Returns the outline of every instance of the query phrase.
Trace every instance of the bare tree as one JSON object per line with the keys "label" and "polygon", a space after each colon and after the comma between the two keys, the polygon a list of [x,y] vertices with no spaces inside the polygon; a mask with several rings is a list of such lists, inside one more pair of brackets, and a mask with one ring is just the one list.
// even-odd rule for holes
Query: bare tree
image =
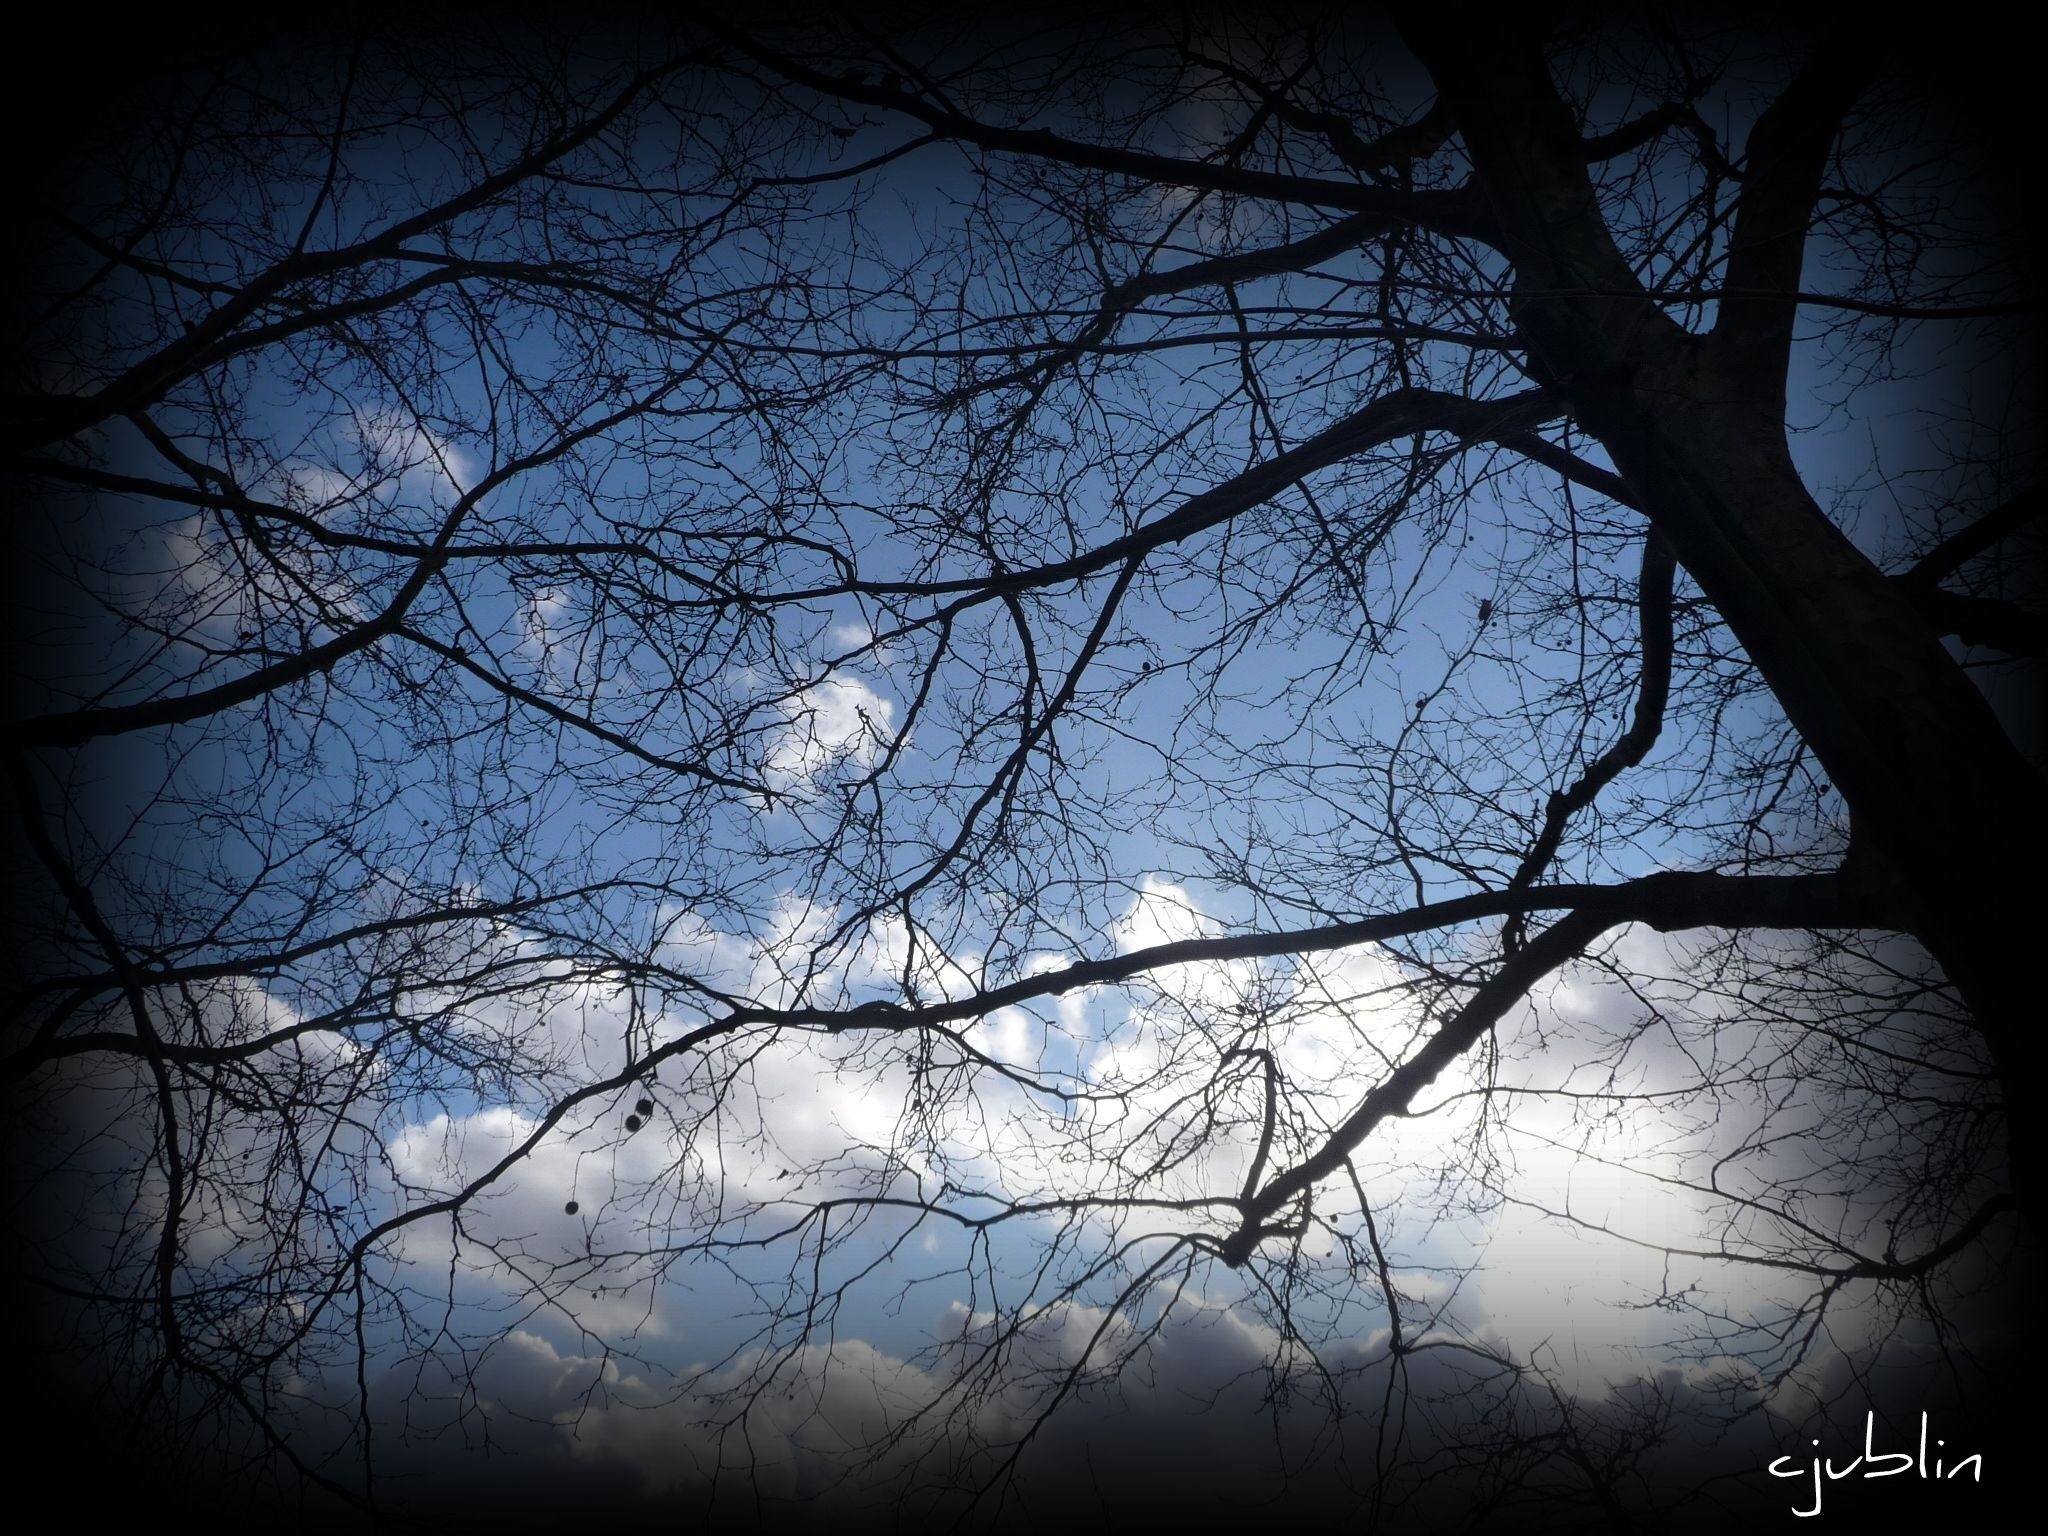
{"label": "bare tree", "polygon": [[[9,1004],[20,1275],[148,1430],[349,1506],[406,1508],[418,1438],[517,1439],[508,1359],[550,1343],[545,1419],[606,1443],[671,1424],[689,1486],[774,1494],[768,1439],[845,1470],[841,1491],[977,1519],[1033,1496],[1030,1470],[1085,1405],[1150,1379],[1187,1329],[1245,1328],[1281,1459],[1326,1457],[1385,1520],[1453,1496],[1467,1516],[1596,1510],[1622,1528],[1676,1494],[1790,1501],[1688,1461],[1684,1417],[1729,1437],[1862,1408],[1900,1350],[1934,1357],[1962,1395],[2015,1325],[1993,1297],[2040,1223],[2033,882],[2048,856],[2037,719],[2041,524],[2029,258],[1970,103],[1862,23],[1725,29],[1689,14],[1515,14],[1442,6],[1237,18],[849,16],[306,30],[184,52],[73,143],[24,233],[4,453],[37,527],[18,610],[25,705],[5,733],[25,865]],[[1512,1258],[1509,1229],[1643,1259],[1636,1377],[1595,1391],[1467,1294]]]}

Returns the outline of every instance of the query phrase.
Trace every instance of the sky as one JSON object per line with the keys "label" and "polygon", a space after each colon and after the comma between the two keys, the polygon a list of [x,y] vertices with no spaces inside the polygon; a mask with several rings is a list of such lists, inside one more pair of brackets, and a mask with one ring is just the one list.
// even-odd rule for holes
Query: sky
{"label": "sky", "polygon": [[[1368,782],[1356,744],[1413,732],[1457,747],[1472,799],[1527,797],[1531,770],[1556,771],[1569,729],[1513,739],[1517,708],[1588,682],[1610,726],[1629,697],[1625,665],[1585,674],[1568,625],[1544,616],[1564,580],[1555,485],[1505,477],[1389,532],[1377,568],[1388,654],[1366,658],[1321,592],[1254,624],[1236,607],[1284,585],[1314,511],[1299,493],[1162,561],[1120,616],[1094,675],[1111,681],[1059,735],[1085,858],[1044,828],[1004,857],[1058,896],[1006,908],[1001,880],[828,940],[871,870],[806,857],[864,773],[894,775],[886,858],[908,871],[918,816],[949,826],[963,798],[944,776],[1022,672],[1009,614],[969,614],[909,736],[929,634],[878,638],[878,612],[818,601],[766,631],[655,627],[597,646],[591,605],[633,605],[612,586],[473,568],[425,621],[548,693],[630,721],[651,750],[685,752],[720,720],[747,722],[735,754],[773,795],[666,801],[591,742],[489,713],[477,691],[411,653],[349,662],[315,698],[253,704],[212,729],[82,750],[73,779],[110,914],[142,943],[177,941],[254,880],[222,931],[352,922],[428,900],[504,902],[576,871],[658,881],[547,914],[469,925],[454,946],[415,955],[419,991],[276,1051],[278,1080],[364,1085],[382,1112],[370,1121],[300,1102],[289,1137],[337,1220],[307,1222],[299,1262],[317,1274],[333,1238],[462,1187],[534,1132],[552,1099],[717,1016],[679,988],[636,994],[549,958],[564,923],[766,1006],[893,999],[908,968],[927,998],[964,995],[982,965],[1017,974],[1242,926],[1366,910],[1402,885],[1364,860],[1343,800]],[[1334,1120],[1418,1040],[1415,958],[1363,948],[1266,962],[1209,961],[984,1016],[964,1036],[986,1059],[1082,1096],[1069,1106],[992,1072],[947,1098],[910,1152],[916,1062],[860,1038],[791,1033],[705,1053],[578,1106],[461,1218],[409,1225],[379,1251],[358,1376],[345,1306],[328,1371],[279,1374],[272,1407],[309,1459],[358,1457],[365,1413],[379,1466],[406,1502],[543,1521],[582,1502],[696,1510],[706,1495],[794,1520],[890,1494],[939,1498],[923,1440],[876,1444],[936,1397],[997,1308],[1046,1297],[1102,1242],[1136,1238],[1137,1263],[1165,1248],[1138,1217],[1012,1218],[981,1233],[887,1209],[859,1219],[828,1262],[849,1288],[807,1331],[775,1315],[807,1273],[821,1196],[946,1189],[965,1212],[994,1210],[986,1192],[1081,1198],[1105,1178],[1083,1138],[1169,1124],[1215,1060],[1194,1020],[1256,1015],[1302,1100]],[[1666,1254],[1760,1231],[1740,1202],[1808,1150],[1761,1140],[1732,1166],[1725,1202],[1675,1190],[1669,1177],[1743,1131],[1832,1125],[1797,979],[1822,962],[1788,938],[1760,943],[1734,981],[1704,941],[1628,929],[1601,967],[1568,967],[1502,1022],[1500,1056],[1461,1060],[1361,1153],[1359,1172],[1413,1335],[1459,1342],[1410,1365],[1417,1402],[1456,1388],[1483,1350],[1507,1350],[1582,1404],[1613,1409],[1648,1382],[1702,1415],[1777,1366],[1786,1409],[1832,1395],[1884,1338],[1904,1386],[1870,1387],[1890,1420],[1923,1384],[1939,1342],[1852,1291],[1804,1353],[1757,1330],[1812,1290],[1803,1277]],[[1280,1338],[1247,1276],[1202,1265],[1123,1379],[1082,1393],[1027,1448],[1018,1513],[1119,1509],[1195,1463],[1223,1501],[1367,1499],[1386,1432],[1385,1306],[1370,1282],[1301,1296],[1347,1416],[1333,1433],[1312,1372],[1265,1373]],[[693,382],[695,415],[490,492],[479,516],[511,537],[685,505],[698,531],[756,529],[768,516],[856,555],[868,575],[907,574],[957,510],[928,498],[977,464],[874,374],[803,399],[805,364],[765,364],[800,472],[740,408],[740,380]],[[516,375],[574,392],[573,332],[505,324],[502,351],[477,365],[465,315],[443,310],[399,348],[432,408],[411,417],[359,370],[260,356],[237,373],[247,484],[337,524],[420,537],[493,471],[493,445],[465,428]],[[330,563],[250,576],[219,527],[185,509],[106,496],[56,509],[105,571],[100,591],[38,596],[48,698],[112,679],[111,698],[231,676],[279,607],[329,606],[301,643],[368,612],[377,590]],[[1235,365],[1219,347],[1150,352],[1046,409],[1062,421],[993,506],[1018,559],[1061,517],[1098,533],[1169,512],[1254,430],[1238,409],[1204,419]],[[1083,257],[1044,240],[992,245],[967,163],[937,149],[886,166],[856,209],[837,185],[798,202],[784,234],[842,283],[847,305],[818,334],[914,335],[934,319],[892,299],[953,283],[963,312],[996,312],[1048,273],[1087,295]],[[1909,337],[1899,375],[1838,399],[1848,365],[1816,342],[1794,364],[1793,449],[1810,486],[1874,555],[1988,477],[1927,422],[1961,394],[1988,421],[2010,408],[1972,352]],[[1702,652],[1620,837],[1574,866],[1610,880],[1706,858],[1739,795],[1701,787],[1706,721],[1737,745],[1765,742],[1782,722],[1754,693],[1708,709],[1723,662]],[[151,1135],[126,1107],[140,1076],[103,1063],[64,1072],[41,1106],[65,1173],[40,1193],[77,1263],[123,1252],[163,1185],[106,1181]],[[192,988],[164,1004],[216,1035],[277,1028],[350,1006],[347,968]],[[1119,1322],[1110,1276],[1043,1306],[1018,1348],[1038,1389],[1167,1302],[1153,1289]],[[256,1180],[189,1212],[182,1263],[195,1281],[266,1262],[272,1237]],[[1255,1153],[1254,1081],[1225,1095],[1226,1127],[1156,1180],[1179,1197],[1235,1192]],[[1348,389],[1347,352],[1273,348],[1263,376],[1297,441]],[[490,1050],[514,1041],[546,1082],[384,1059],[409,1019]],[[367,150],[333,224],[374,223],[432,159],[398,137]],[[776,265],[743,235],[695,251],[685,288],[707,317]],[[1073,662],[1101,582],[1035,598],[1029,616],[1048,677]],[[1637,552],[1628,518],[1590,506],[1576,581],[1624,593]],[[951,1448],[1013,1441],[1035,1399],[1006,1386],[947,1419]],[[1401,467],[1386,463],[1317,478],[1321,501],[1361,519]],[[1371,272],[1368,256],[1241,290],[1244,301],[1314,298]],[[229,1108],[213,1131],[221,1169],[267,1154],[276,1131]],[[1881,944],[1834,960],[1910,997],[1923,962]],[[718,1436],[719,1392],[777,1361],[745,1435]],[[484,964],[529,983],[513,996],[434,987],[431,969]],[[1760,1071],[1761,1089],[1672,1102],[1707,1051],[1710,1075]],[[1714,1453],[1749,1467],[1780,1421],[1752,1415]],[[94,445],[117,468],[158,467],[138,433],[115,426]],[[1823,840],[1843,819],[1823,788],[1781,830]],[[2040,731],[2008,671],[1981,674],[2019,736]],[[901,138],[877,119],[813,152],[856,158]],[[1248,235],[1192,212],[1179,261]],[[1496,1163],[1485,1199],[1461,1176],[1484,1117]],[[1456,1415],[1403,1426],[1412,1454],[1457,1441]],[[1201,144],[1228,126],[1201,102],[1167,126]],[[1310,1276],[1341,1275],[1348,1257],[1317,1233],[1302,1254]],[[110,624],[103,607],[174,621],[174,639]],[[742,1245],[717,1256],[687,1250],[710,1218]],[[1136,227],[1184,212],[1167,200],[1106,215]],[[1148,460],[1159,421],[1189,424],[1184,448]],[[1416,876],[1431,897],[1467,888],[1447,866]],[[828,557],[797,553],[772,574],[811,578]],[[994,206],[1028,233],[1031,206],[1016,189]],[[624,346],[613,364],[633,375],[660,349]]]}

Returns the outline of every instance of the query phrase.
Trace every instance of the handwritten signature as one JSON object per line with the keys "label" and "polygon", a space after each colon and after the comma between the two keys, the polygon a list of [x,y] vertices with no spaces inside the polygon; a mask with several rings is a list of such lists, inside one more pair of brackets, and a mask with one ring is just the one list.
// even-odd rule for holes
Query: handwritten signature
{"label": "handwritten signature", "polygon": [[[1811,1462],[1812,1508],[1792,1507],[1791,1513],[1800,1518],[1818,1516],[1822,1509],[1823,1471],[1827,1481],[1838,1481],[1861,1469],[1863,1478],[1897,1476],[1916,1469],[1923,1480],[1929,1478],[1928,1414],[1921,1413],[1917,1453],[1904,1450],[1879,1452],[1874,1448],[1874,1411],[1867,1414],[1863,1453],[1837,1471],[1831,1459],[1817,1454]],[[1953,1480],[1970,1468],[1973,1482],[1983,1482],[1983,1455],[1975,1452],[1949,1466],[1939,1451],[1947,1442],[1936,1438],[1932,1477],[1936,1480]],[[1793,1460],[1790,1455],[1777,1458],[1767,1469],[1773,1477],[1800,1478],[1809,1475],[1805,1469],[1785,1466]],[[1821,1442],[1816,1438],[1812,1443],[1817,1449]]]}

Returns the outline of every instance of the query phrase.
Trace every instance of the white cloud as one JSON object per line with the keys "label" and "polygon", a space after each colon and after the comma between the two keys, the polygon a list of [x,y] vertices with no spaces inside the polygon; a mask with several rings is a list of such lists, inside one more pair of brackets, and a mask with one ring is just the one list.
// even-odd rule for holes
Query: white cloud
{"label": "white cloud", "polygon": [[393,412],[360,412],[353,418],[352,431],[369,475],[394,479],[404,490],[437,495],[452,491],[458,496],[481,479],[477,465],[465,449],[413,419]]}
{"label": "white cloud", "polygon": [[[793,1034],[739,1039],[674,1062],[653,1091],[658,1112],[631,1136],[620,1125],[638,1087],[582,1105],[464,1217],[470,1279],[511,1299],[526,1293],[534,1266],[570,1266],[593,1249],[654,1247],[750,1216],[756,1233],[826,1195],[876,1191],[885,1166],[933,1182],[942,1174],[904,1134],[916,1077],[898,1038]],[[1029,1069],[1054,1025],[1081,1030],[1090,1079],[1131,1089],[1121,1108],[1077,1120],[1013,1084],[981,1082],[974,1102],[938,1106],[936,1139],[955,1181],[1017,1197],[1096,1192],[1102,1159],[1073,1156],[1077,1123],[1113,1142],[1160,1117],[1192,1123],[1200,1109],[1188,1090],[1215,1077],[1220,1043],[1247,1026],[1238,1006],[1249,999],[1292,1089],[1332,1123],[1416,1045],[1418,1025],[1398,968],[1374,949],[1274,962],[1207,962],[1173,968],[1154,990],[1097,989],[1092,1002],[1003,1009],[970,1029],[979,1048]],[[1768,1300],[1768,1286],[1727,1270],[1668,1272],[1659,1252],[1557,1223],[1513,1203],[1483,1221],[1436,1219],[1439,1176],[1468,1164],[1488,1063],[1478,1053],[1452,1066],[1422,1100],[1438,1111],[1385,1123],[1357,1157],[1417,1328],[1425,1301],[1447,1307],[1446,1321],[1521,1358],[1547,1338],[1546,1364],[1563,1387],[1592,1395],[1667,1368],[1671,1314],[1645,1305],[1670,1285],[1704,1277],[1733,1310]],[[1523,1096],[1495,1137],[1506,1192],[1645,1241],[1697,1246],[1712,1211],[1655,1180],[1654,1099],[1589,1130],[1567,1096]],[[806,972],[842,914],[786,896],[751,935],[731,933],[686,910],[669,914],[662,958],[718,986],[772,1003],[891,994],[911,949],[900,922],[877,923]],[[765,1474],[801,1495],[940,1377],[862,1340],[875,1315],[850,1302],[835,1344],[801,1350],[790,1368],[803,1385],[769,1412]],[[1583,968],[1567,972],[1503,1025],[1500,1087],[1570,1086],[1586,1045],[1623,1037],[1640,1003]],[[391,1168],[423,1199],[447,1193],[496,1163],[535,1128],[535,1110],[502,1106],[446,1110],[402,1127],[386,1144]],[[523,1037],[577,1081],[612,1073],[624,1062],[632,1016],[617,988],[567,985]],[[643,1279],[563,1292],[564,1316],[603,1335],[680,1339],[688,1292]],[[1120,951],[1221,931],[1183,887],[1148,879],[1104,937]],[[659,1465],[655,1447],[679,1443],[649,1399],[581,1416],[566,1454]],[[1155,1181],[1162,1194],[1235,1192],[1256,1127],[1241,1123]],[[1653,934],[1622,939],[1636,977],[1673,976],[1651,993],[1684,1002],[1687,957]],[[1215,1308],[1204,1324],[1252,1369],[1276,1341],[1247,1314]],[[409,1232],[398,1255],[426,1274],[446,1273],[449,1226],[436,1221]],[[1676,1079],[1682,1053],[1648,1041],[1634,1090]],[[1694,1001],[1730,1050],[1740,1033],[1717,998]],[[1333,1184],[1317,1204],[1321,1214],[1351,1222],[1349,1187]],[[1071,1352],[1082,1311],[1045,1320]],[[510,1030],[518,1021],[478,1009],[476,1028]],[[593,1365],[585,1360],[547,1379],[588,1381]],[[1256,1103],[1255,1076],[1231,1090],[1240,1108]],[[1178,1357],[1206,1371],[1218,1358],[1189,1347]],[[918,1249],[936,1264],[950,1228]],[[673,1037],[687,1019],[657,1022],[656,1038]],[[624,1378],[606,1387],[623,1401],[636,1389]],[[1549,1049],[1531,1049],[1539,1013]],[[1447,1277],[1476,1261],[1476,1273],[1454,1286]],[[1371,1328],[1354,1341],[1368,1355],[1376,1346]]]}
{"label": "white cloud", "polygon": [[816,786],[818,781],[837,771],[870,769],[885,750],[893,734],[896,704],[857,678],[835,674],[777,704],[782,723],[771,733],[763,771],[768,782],[779,790]]}

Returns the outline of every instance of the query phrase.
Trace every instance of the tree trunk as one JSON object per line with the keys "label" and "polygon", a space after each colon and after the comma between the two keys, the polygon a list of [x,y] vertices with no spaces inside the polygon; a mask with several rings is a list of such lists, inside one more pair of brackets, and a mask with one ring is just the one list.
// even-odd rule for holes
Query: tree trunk
{"label": "tree trunk", "polygon": [[1858,855],[1897,884],[1914,930],[1963,994],[1996,1060],[2008,1113],[2015,1185],[2038,1225],[2044,1167],[2020,1112],[2039,1066],[2039,982],[2030,942],[2039,942],[2025,895],[2048,853],[2043,821],[2048,785],[2012,744],[1984,697],[1897,586],[1860,554],[1820,510],[1795,471],[1779,422],[1760,420],[1736,388],[1699,373],[1712,366],[1699,350],[1684,350],[1691,379],[1638,378],[1625,387],[1584,391],[1580,410],[1708,597],[1713,601],[1850,807]]}
{"label": "tree trunk", "polygon": [[1515,274],[1511,313],[1534,370],[1566,394],[1691,574],[1718,609],[1851,809],[1857,863],[1895,886],[1913,929],[1963,995],[1993,1053],[2007,1107],[2014,1188],[2040,1230],[2044,1163],[2020,1115],[2040,1058],[2029,903],[2012,893],[2044,866],[2046,782],[2012,744],[1983,696],[1905,594],[1835,528],[1802,485],[1785,439],[1784,406],[1802,253],[1829,146],[1871,63],[1856,36],[1823,51],[1755,125],[1730,257],[1730,288],[1755,291],[1724,303],[1714,334],[1689,334],[1655,306],[1614,243],[1587,170],[1577,120],[1557,91],[1542,56],[1543,17],[1502,25],[1474,10],[1435,6],[1403,15],[1401,27],[1450,106]]}

